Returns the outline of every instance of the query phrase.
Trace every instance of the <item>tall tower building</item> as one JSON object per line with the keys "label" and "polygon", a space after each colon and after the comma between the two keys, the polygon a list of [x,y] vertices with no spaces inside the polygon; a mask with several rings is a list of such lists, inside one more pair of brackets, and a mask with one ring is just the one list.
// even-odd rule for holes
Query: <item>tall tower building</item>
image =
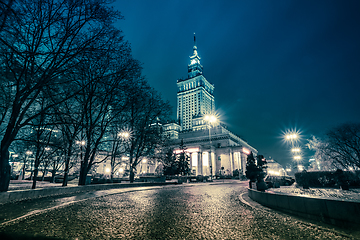
{"label": "tall tower building", "polygon": [[203,75],[203,67],[200,63],[200,58],[197,52],[196,39],[194,34],[194,39],[193,54],[190,58],[190,63],[188,66],[188,77],[185,79],[179,79],[177,82],[177,86],[178,90],[177,95],[177,118],[180,123],[181,130],[192,130],[193,126],[193,122],[192,119],[197,116],[200,116],[213,113],[215,110],[215,104],[213,92],[214,92],[214,86],[206,80],[206,79]]}

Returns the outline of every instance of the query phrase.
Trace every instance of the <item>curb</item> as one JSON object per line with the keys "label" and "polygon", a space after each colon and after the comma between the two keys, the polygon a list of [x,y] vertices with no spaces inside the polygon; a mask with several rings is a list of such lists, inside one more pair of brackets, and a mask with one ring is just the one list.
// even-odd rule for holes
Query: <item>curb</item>
{"label": "curb", "polygon": [[253,189],[248,189],[248,194],[251,199],[265,206],[285,212],[302,217],[327,223],[340,226],[350,226],[348,225],[359,227],[360,223],[360,202],[352,201],[348,201],[333,199],[318,198],[312,197],[312,198],[301,196],[297,196],[258,191]]}

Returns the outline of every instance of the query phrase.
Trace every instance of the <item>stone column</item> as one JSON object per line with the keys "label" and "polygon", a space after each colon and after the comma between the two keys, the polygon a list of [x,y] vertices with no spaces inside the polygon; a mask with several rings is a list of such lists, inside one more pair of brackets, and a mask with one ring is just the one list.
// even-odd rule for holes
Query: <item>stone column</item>
{"label": "stone column", "polygon": [[203,171],[202,156],[202,152],[198,152],[198,162],[197,171],[197,175],[202,175]]}
{"label": "stone column", "polygon": [[[214,172],[215,176],[216,174],[219,175],[221,168],[221,152],[220,152],[216,154],[215,157],[215,167],[216,165]],[[219,159],[220,157],[220,161]]]}
{"label": "stone column", "polygon": [[190,157],[189,169],[191,170],[192,173],[192,160],[193,162],[192,157],[192,153],[189,153]]}
{"label": "stone column", "polygon": [[245,153],[241,152],[240,151],[241,163],[241,167],[243,175],[247,174],[246,173],[246,167],[247,155]]}
{"label": "stone column", "polygon": [[231,177],[233,175],[234,165],[233,153],[231,147],[229,150],[229,154],[230,168],[230,173]]}
{"label": "stone column", "polygon": [[213,156],[214,152],[212,148],[213,147],[210,147],[209,156],[209,172],[211,177],[213,177],[214,173],[214,165]]}

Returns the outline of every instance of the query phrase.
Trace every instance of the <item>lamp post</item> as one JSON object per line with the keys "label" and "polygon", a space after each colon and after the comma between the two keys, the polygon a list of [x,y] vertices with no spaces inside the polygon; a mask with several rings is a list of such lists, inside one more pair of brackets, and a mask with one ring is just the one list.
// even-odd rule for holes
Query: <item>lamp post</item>
{"label": "lamp post", "polygon": [[80,155],[81,167],[83,163],[83,154],[82,156],[83,152],[83,145],[84,147],[86,143],[83,139],[82,141],[76,141],[76,144],[79,145],[80,145]]}
{"label": "lamp post", "polygon": [[[23,171],[22,180],[24,180],[25,174],[26,163],[28,159],[29,156],[33,154],[33,152],[29,150],[25,152],[25,155],[26,153],[23,167]],[[32,164],[31,166],[31,172],[32,170]]]}
{"label": "lamp post", "polygon": [[211,114],[204,116],[204,121],[206,122],[209,129],[209,145],[210,143],[209,151],[210,173],[210,177],[211,181],[213,177],[212,168],[212,164],[211,145],[212,144],[211,137],[211,129],[212,125],[214,125],[218,120],[216,116]]}
{"label": "lamp post", "polygon": [[[118,134],[118,138],[119,137],[121,141],[127,141],[133,136],[131,136],[132,134],[131,130],[125,129],[121,130]],[[115,162],[115,158],[114,160],[111,164],[112,171],[114,170]],[[123,159],[127,158],[125,157],[121,157],[121,162],[123,162]],[[121,173],[125,172],[123,168]],[[125,148],[124,146],[124,153],[126,149]],[[123,146],[125,145],[124,143]]]}
{"label": "lamp post", "polygon": [[302,158],[301,155],[301,148],[297,146],[296,145],[297,142],[300,141],[299,131],[288,131],[285,135],[284,137],[286,142],[290,143],[291,148],[291,152],[294,160],[296,163],[296,167],[298,171],[300,170],[299,165],[300,167],[300,162]]}

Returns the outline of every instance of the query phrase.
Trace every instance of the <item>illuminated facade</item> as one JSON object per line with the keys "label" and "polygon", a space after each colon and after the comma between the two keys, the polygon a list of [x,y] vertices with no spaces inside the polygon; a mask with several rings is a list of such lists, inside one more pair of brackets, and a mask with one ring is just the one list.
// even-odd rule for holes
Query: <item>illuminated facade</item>
{"label": "illuminated facade", "polygon": [[193,117],[213,113],[215,110],[215,104],[213,92],[214,92],[214,86],[208,82],[202,73],[203,71],[203,67],[200,63],[200,58],[197,52],[196,40],[194,35],[194,41],[193,54],[190,58],[190,63],[188,66],[188,77],[185,79],[181,79],[177,81],[177,86],[178,90],[177,95],[177,118],[180,123],[181,129],[182,131],[187,130],[192,130],[193,121]]}
{"label": "illuminated facade", "polygon": [[179,138],[172,141],[172,146],[178,153],[181,140],[183,140],[188,156],[190,156],[190,165],[193,175],[214,176],[224,176],[228,175],[232,176],[234,170],[241,171],[239,172],[245,175],[247,155],[252,151],[256,156],[257,150],[251,146],[244,140],[219,124],[210,128],[191,131],[185,131],[179,132]]}
{"label": "illuminated facade", "polygon": [[186,147],[186,151],[190,159],[190,163],[192,174],[196,175],[211,176],[232,175],[236,169],[241,173],[245,174],[247,155],[252,151],[256,156],[257,150],[248,144],[245,140],[228,130],[224,125],[218,123],[207,124],[204,117],[208,114],[215,114],[214,86],[207,81],[203,74],[203,69],[197,51],[196,41],[194,36],[194,41],[193,54],[190,58],[190,63],[188,66],[188,77],[177,81],[177,114],[178,124],[175,123],[165,124],[164,129],[169,138],[172,142],[171,146],[178,153],[181,139]]}

